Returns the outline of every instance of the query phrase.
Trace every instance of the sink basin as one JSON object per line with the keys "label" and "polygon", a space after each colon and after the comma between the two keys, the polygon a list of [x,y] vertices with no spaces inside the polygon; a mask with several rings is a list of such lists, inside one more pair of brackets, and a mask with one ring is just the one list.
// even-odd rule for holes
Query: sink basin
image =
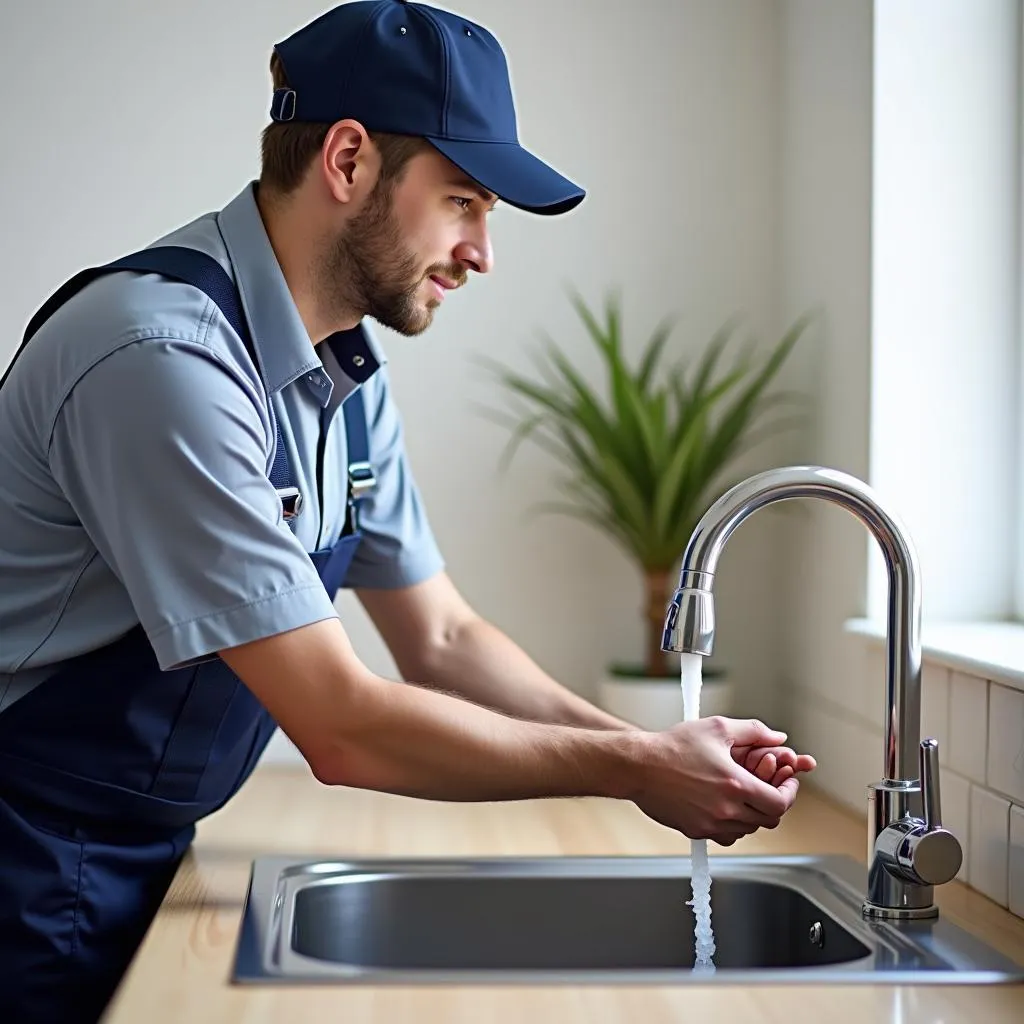
{"label": "sink basin", "polygon": [[717,946],[714,971],[694,969],[688,857],[577,857],[326,861],[268,856],[254,861],[232,978],[239,983],[423,984],[738,983],[983,983],[1024,981],[1023,969],[943,918],[906,922],[865,920],[861,914],[866,869],[848,857],[727,857],[712,860],[712,921]]}

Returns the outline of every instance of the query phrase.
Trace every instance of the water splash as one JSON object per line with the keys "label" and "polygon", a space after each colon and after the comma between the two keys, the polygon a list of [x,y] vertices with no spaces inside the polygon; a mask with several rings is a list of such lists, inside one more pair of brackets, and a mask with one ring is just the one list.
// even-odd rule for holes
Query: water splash
{"label": "water splash", "polygon": [[[715,971],[713,959],[716,949],[711,922],[710,889],[711,883],[706,840],[691,840],[691,880],[692,898],[686,905],[693,907],[695,918],[695,971]],[[702,656],[695,654],[681,654],[681,684],[683,696],[684,721],[691,721],[700,718],[700,701]]]}

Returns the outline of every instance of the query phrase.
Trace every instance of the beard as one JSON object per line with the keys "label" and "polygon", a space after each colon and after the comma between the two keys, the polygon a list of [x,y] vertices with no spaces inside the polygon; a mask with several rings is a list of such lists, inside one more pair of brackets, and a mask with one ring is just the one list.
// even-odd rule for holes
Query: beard
{"label": "beard", "polygon": [[461,284],[467,276],[464,267],[438,263],[421,272],[415,255],[404,240],[393,209],[391,189],[378,185],[368,199],[365,207],[328,246],[325,258],[319,261],[317,289],[322,306],[335,321],[344,319],[354,311],[371,317],[384,326],[406,336],[418,335],[430,325],[439,302],[432,298],[425,303],[417,297],[423,281],[433,273]]}

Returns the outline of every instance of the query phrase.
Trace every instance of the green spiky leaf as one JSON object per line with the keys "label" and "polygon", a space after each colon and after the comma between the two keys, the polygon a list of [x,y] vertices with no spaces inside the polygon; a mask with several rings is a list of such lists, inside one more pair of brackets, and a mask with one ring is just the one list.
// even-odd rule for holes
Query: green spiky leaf
{"label": "green spiky leaf", "polygon": [[802,316],[761,359],[751,341],[728,362],[727,355],[740,324],[733,317],[714,333],[688,373],[681,359],[670,360],[673,320],[662,320],[644,343],[635,367],[627,360],[621,304],[617,294],[608,295],[601,314],[591,309],[577,292],[569,295],[588,339],[597,351],[604,376],[604,388],[595,386],[552,339],[545,335],[538,366],[539,380],[511,371],[491,359],[486,362],[504,391],[518,401],[520,408],[501,420],[511,433],[501,464],[505,469],[524,441],[534,443],[562,467],[559,488],[568,500],[545,506],[547,510],[575,516],[606,533],[646,570],[668,570],[677,561],[701,512],[723,491],[719,484],[739,454],[776,432],[794,427],[798,421],[768,414],[792,402],[793,395],[769,389],[811,320]]}

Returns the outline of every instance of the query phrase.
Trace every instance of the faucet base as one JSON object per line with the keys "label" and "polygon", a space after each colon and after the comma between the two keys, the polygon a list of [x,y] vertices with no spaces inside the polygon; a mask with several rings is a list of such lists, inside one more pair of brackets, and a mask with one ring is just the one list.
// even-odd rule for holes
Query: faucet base
{"label": "faucet base", "polygon": [[935,918],[939,917],[939,911],[937,906],[933,904],[927,907],[919,908],[898,908],[877,906],[865,900],[862,906],[862,914],[865,918],[899,920],[913,920]]}
{"label": "faucet base", "polygon": [[877,841],[891,823],[917,818],[921,812],[922,796],[919,780],[883,780],[868,785],[868,891],[863,906],[863,915],[875,918],[904,919],[936,917],[939,910],[933,901],[933,887],[910,881],[895,874],[887,868]]}

